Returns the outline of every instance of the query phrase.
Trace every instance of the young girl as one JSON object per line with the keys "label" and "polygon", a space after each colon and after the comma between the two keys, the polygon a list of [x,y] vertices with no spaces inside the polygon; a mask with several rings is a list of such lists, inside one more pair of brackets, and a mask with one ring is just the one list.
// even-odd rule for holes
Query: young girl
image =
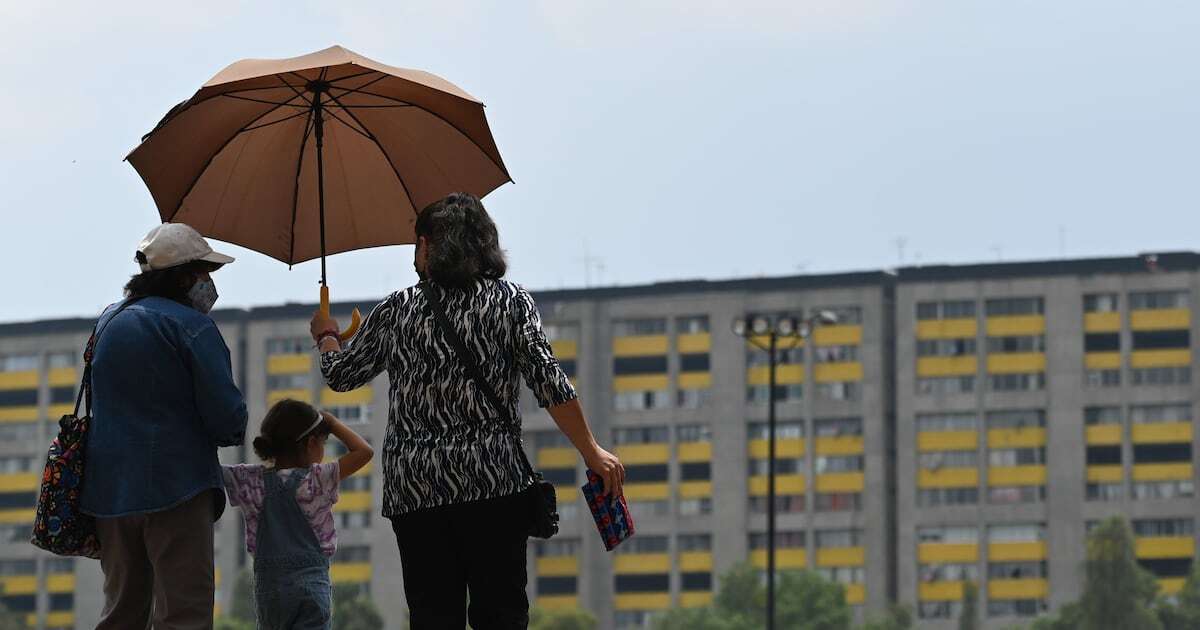
{"label": "young girl", "polygon": [[[231,504],[243,509],[247,550],[254,558],[254,588],[257,628],[268,630],[331,628],[331,586],[328,563],[337,546],[332,507],[337,501],[340,481],[357,472],[371,460],[373,452],[369,444],[332,415],[320,412],[307,403],[288,399],[276,403],[269,411],[252,446],[259,457],[273,466],[247,465],[223,466],[224,480]],[[321,463],[329,434],[338,438],[350,451],[336,462]]]}

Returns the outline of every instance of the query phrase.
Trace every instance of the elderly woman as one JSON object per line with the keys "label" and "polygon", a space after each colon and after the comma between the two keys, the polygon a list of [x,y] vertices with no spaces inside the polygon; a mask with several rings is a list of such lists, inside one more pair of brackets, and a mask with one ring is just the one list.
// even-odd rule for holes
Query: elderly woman
{"label": "elderly woman", "polygon": [[[422,283],[391,295],[373,309],[348,349],[339,347],[336,322],[316,313],[311,329],[321,354],[321,368],[331,388],[340,392],[364,386],[386,369],[391,381],[388,425],[383,449],[384,493],[383,515],[392,521],[400,553],[412,628],[464,628],[468,615],[474,628],[527,628],[526,545],[530,514],[522,493],[532,483],[520,460],[519,374],[523,376],[539,402],[576,447],[588,467],[604,478],[607,490],[620,493],[625,471],[617,458],[596,443],[571,384],[550,350],[534,300],[522,287],[502,279],[507,269],[496,227],[477,197],[454,194],[423,209],[417,220],[414,265]],[[428,299],[431,295],[442,304],[450,323],[505,409],[494,408],[437,322]]]}

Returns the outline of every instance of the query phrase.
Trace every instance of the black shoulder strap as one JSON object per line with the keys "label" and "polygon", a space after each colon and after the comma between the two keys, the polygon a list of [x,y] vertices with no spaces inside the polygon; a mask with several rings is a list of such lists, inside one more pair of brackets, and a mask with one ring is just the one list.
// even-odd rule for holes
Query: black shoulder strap
{"label": "black shoulder strap", "polygon": [[126,299],[121,304],[101,327],[98,320],[87,343],[84,354],[85,365],[73,415],[78,417],[81,405],[86,397],[87,405],[87,414],[91,414],[91,376],[93,359],[97,341],[100,335],[120,312],[145,296],[140,296]]}
{"label": "black shoulder strap", "polygon": [[[466,369],[470,377],[474,379],[477,385],[493,407],[508,420],[513,421],[506,406],[501,401],[493,389],[484,377],[477,363],[467,349],[461,338],[454,329],[435,290],[422,281],[418,286],[430,305],[434,315],[435,320],[453,347],[460,361]],[[518,441],[517,447],[524,469],[529,476],[534,477],[534,472],[523,448]],[[518,427],[520,422],[513,422]]]}

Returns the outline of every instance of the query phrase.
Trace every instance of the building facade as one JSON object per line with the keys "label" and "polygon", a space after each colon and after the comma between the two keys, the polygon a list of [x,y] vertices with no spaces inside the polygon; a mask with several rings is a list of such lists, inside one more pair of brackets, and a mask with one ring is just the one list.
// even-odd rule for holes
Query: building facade
{"label": "building facade", "polygon": [[[778,352],[777,560],[780,569],[810,568],[841,584],[859,619],[896,601],[912,604],[924,628],[952,627],[966,581],[978,583],[984,627],[1004,628],[1077,597],[1086,528],[1112,514],[1129,515],[1137,537],[1138,557],[1168,591],[1179,589],[1195,555],[1195,513],[1191,295],[1200,295],[1200,254],[1165,254],[1149,257],[917,268],[878,272],[537,292],[545,328],[602,444],[619,454],[627,469],[627,495],[639,534],[612,553],[605,553],[578,490],[586,478],[577,454],[531,397],[522,402],[527,453],[558,491],[563,530],[554,539],[529,543],[529,595],[537,607],[590,609],[604,628],[642,627],[659,610],[709,604],[721,573],[744,560],[765,568],[767,354],[730,332],[734,318],[833,310],[839,321]],[[93,321],[81,319],[0,325],[0,602],[26,615],[31,628],[92,628],[104,602],[98,563],[39,554],[27,541],[45,449],[77,392],[81,352]],[[387,375],[355,393],[333,393],[323,384],[307,332],[312,305],[216,312],[249,407],[251,436],[271,403],[285,397],[305,399],[333,411],[378,447],[383,441],[387,411]],[[395,628],[405,616],[401,570],[390,523],[380,516],[381,470],[374,464],[344,482],[335,512],[340,538],[332,578],[369,594]],[[236,575],[248,566],[238,512],[230,508],[217,524],[218,612],[230,606]],[[226,463],[252,460],[248,447],[219,453]]]}

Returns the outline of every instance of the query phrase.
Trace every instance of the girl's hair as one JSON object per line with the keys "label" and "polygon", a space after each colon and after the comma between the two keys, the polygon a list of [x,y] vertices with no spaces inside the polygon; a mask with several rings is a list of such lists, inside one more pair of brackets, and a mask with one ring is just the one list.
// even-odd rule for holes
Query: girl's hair
{"label": "girl's hair", "polygon": [[213,270],[217,267],[210,263],[197,261],[163,269],[143,272],[132,277],[124,287],[125,296],[129,298],[157,296],[172,300],[185,305],[191,305],[187,295],[192,285],[192,278],[201,273]]}
{"label": "girl's hair", "polygon": [[429,243],[426,274],[439,285],[449,288],[466,288],[481,278],[498,279],[505,275],[507,268],[504,252],[500,249],[497,228],[478,198],[468,193],[454,193],[426,207],[418,215],[415,226],[416,235],[425,237]]}
{"label": "girl's hair", "polygon": [[[282,456],[301,457],[305,451],[307,439],[299,440],[300,435],[319,417],[318,411],[312,406],[304,402],[291,399],[283,399],[278,402],[268,411],[260,428],[260,435],[253,440],[253,449],[262,460],[275,460]],[[328,422],[322,419],[319,425],[306,435],[305,438],[313,436],[323,437],[331,432]]]}

